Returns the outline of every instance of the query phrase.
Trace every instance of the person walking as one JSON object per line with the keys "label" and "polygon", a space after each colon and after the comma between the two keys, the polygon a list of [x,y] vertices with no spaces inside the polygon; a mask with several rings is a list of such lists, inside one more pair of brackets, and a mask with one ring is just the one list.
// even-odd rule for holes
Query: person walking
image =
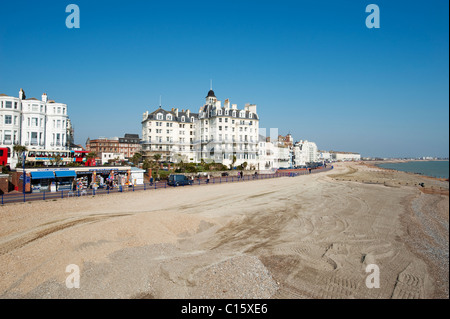
{"label": "person walking", "polygon": [[244,180],[244,178],[243,171],[241,171],[240,175],[241,173],[241,179]]}
{"label": "person walking", "polygon": [[208,172],[207,177],[206,184],[209,184],[210,176]]}
{"label": "person walking", "polygon": [[150,186],[153,186],[153,182],[154,182],[153,176],[151,176],[150,179]]}

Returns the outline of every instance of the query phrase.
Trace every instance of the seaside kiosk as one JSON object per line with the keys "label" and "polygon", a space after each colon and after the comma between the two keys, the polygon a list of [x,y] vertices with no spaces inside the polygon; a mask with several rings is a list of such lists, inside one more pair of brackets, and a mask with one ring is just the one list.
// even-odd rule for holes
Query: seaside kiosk
{"label": "seaside kiosk", "polygon": [[52,182],[55,182],[55,175],[53,171],[45,170],[47,171],[32,171],[31,174],[31,192],[34,193],[44,192],[48,192],[51,190],[51,186]]}
{"label": "seaside kiosk", "polygon": [[144,170],[139,169],[128,166],[117,166],[101,167],[82,167],[60,168],[30,169],[26,169],[26,174],[31,176],[31,191],[34,193],[40,192],[63,191],[67,191],[77,189],[105,188],[108,186],[127,186],[143,184],[143,180]]}

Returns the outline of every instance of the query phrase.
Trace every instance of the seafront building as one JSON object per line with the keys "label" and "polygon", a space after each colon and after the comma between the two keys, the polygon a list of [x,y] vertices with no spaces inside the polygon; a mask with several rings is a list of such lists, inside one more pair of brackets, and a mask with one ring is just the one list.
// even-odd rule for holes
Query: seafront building
{"label": "seafront building", "polygon": [[92,139],[88,138],[86,142],[86,150],[90,152],[95,152],[98,158],[102,161],[105,159],[107,160],[112,159],[129,159],[133,157],[137,153],[141,153],[141,148],[140,139],[138,134],[125,134],[123,138],[116,137],[110,138],[101,137],[97,139],[90,140]]}
{"label": "seafront building", "polygon": [[305,140],[300,141],[295,143],[293,150],[294,161],[294,166],[304,166],[309,163],[313,163],[318,162],[318,149],[316,143]]}
{"label": "seafront building", "polygon": [[200,108],[198,113],[193,113],[189,109],[185,110],[172,109],[171,111],[164,110],[161,106],[151,113],[147,112],[143,113],[142,128],[142,150],[145,158],[151,158],[156,154],[161,154],[161,161],[178,162],[194,162],[198,163],[202,161],[220,163],[228,166],[232,164],[237,165],[247,162],[248,167],[255,167],[259,164],[258,159],[258,142],[259,120],[255,104],[246,104],[243,109],[238,109],[236,104],[231,104],[228,99],[222,104],[215,95],[214,91],[210,90],[206,97],[206,103]]}
{"label": "seafront building", "polygon": [[170,162],[180,162],[189,163],[196,162],[196,155],[194,150],[195,128],[198,117],[198,113],[192,113],[189,109],[185,110],[180,110],[173,108],[169,111],[164,110],[161,106],[151,113],[147,112],[143,113],[142,128],[142,154],[145,159],[152,160],[156,154],[161,156],[160,160]]}
{"label": "seafront building", "polygon": [[346,152],[330,151],[332,161],[360,161],[361,159],[361,155],[358,153],[350,152]]}
{"label": "seafront building", "polygon": [[3,94],[0,94],[0,147],[6,147],[8,150],[8,163],[13,169],[16,165],[18,160],[17,155],[13,151],[14,145],[21,145],[25,146],[30,150],[64,150],[68,149],[68,121],[69,121],[67,104],[59,103],[48,99],[46,92],[42,95],[41,100],[34,98],[26,98],[24,90],[20,88],[19,97],[14,97]]}
{"label": "seafront building", "polygon": [[259,120],[257,112],[257,106],[253,104],[246,104],[243,109],[238,109],[236,104],[231,104],[227,98],[222,106],[221,101],[216,98],[214,91],[210,90],[207,95],[205,105],[200,108],[198,119],[195,126],[196,130],[194,143],[197,160],[220,163],[228,166],[232,165],[235,158],[234,165],[239,165],[246,162],[250,168],[258,165]]}

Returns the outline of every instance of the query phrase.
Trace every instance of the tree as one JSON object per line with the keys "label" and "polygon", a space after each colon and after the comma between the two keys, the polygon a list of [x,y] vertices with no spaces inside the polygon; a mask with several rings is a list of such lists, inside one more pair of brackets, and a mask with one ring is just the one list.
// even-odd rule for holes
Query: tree
{"label": "tree", "polygon": [[142,158],[142,155],[139,153],[135,153],[131,159],[131,162],[136,166],[138,165]]}
{"label": "tree", "polygon": [[97,157],[97,153],[93,151],[92,151],[88,153],[86,157],[88,159],[92,159]]}
{"label": "tree", "polygon": [[158,164],[159,164],[159,160],[161,159],[161,154],[155,154],[153,157]]}
{"label": "tree", "polygon": [[13,151],[17,156],[20,160],[21,159],[21,155],[22,153],[27,151],[27,147],[26,146],[18,145],[14,145],[13,150]]}
{"label": "tree", "polygon": [[62,159],[60,155],[56,155],[55,157],[50,160],[50,163],[53,165],[58,166],[62,163]]}
{"label": "tree", "polygon": [[236,164],[237,159],[235,155],[233,155],[232,162],[232,167],[234,167],[235,162]]}
{"label": "tree", "polygon": [[248,164],[249,163],[246,162],[242,163],[242,166],[244,170],[245,170],[248,165]]}

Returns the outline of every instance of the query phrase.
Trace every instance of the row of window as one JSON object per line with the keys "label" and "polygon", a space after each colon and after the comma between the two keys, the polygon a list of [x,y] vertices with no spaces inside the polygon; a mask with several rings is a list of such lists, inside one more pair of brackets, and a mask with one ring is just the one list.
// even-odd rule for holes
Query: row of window
{"label": "row of window", "polygon": [[[155,122],[155,125],[159,127],[162,127],[163,126],[163,122]],[[166,127],[173,127],[173,122],[166,122]],[[179,128],[186,128],[186,124],[179,124]],[[152,124],[152,123],[150,120],[148,123],[148,126],[151,126]],[[190,125],[190,129],[193,129],[193,125]]]}
{"label": "row of window", "polygon": [[[240,120],[238,124],[240,125],[244,125],[249,124],[247,125],[253,125],[253,121],[248,121],[248,123],[246,121],[242,120]],[[228,123],[228,118],[218,118],[218,122],[220,123],[225,122],[223,123]],[[215,119],[211,119],[210,122],[211,125],[214,125],[215,123]],[[230,123],[234,125],[236,122],[233,118]],[[208,125],[208,120],[205,120],[204,123],[206,125]]]}
{"label": "row of window", "polygon": [[[200,119],[207,117],[208,113],[206,112],[201,112],[199,116]],[[215,112],[210,112],[209,115],[209,117],[222,116],[222,114],[215,114]],[[243,112],[239,114],[240,119],[241,118],[246,118],[245,113],[245,111],[241,111]],[[249,113],[249,118],[252,119],[254,118],[252,113]],[[235,112],[234,111],[232,117],[237,117]],[[225,114],[226,117],[229,114]]]}
{"label": "row of window", "polygon": [[[47,111],[44,105],[32,104],[27,106],[27,111],[44,113]],[[0,108],[3,109],[18,109],[18,102],[6,101],[0,101]],[[53,114],[66,114],[66,108],[64,107],[53,107]]]}
{"label": "row of window", "polygon": [[[156,117],[157,120],[164,120],[164,115],[162,113],[158,113]],[[171,121],[173,120],[173,116],[171,114],[167,114],[166,116],[166,120]],[[181,117],[181,122],[185,122],[186,121],[186,117],[184,116]],[[193,117],[191,117],[191,122],[194,122],[195,118]]]}
{"label": "row of window", "polygon": [[[216,116],[226,115],[224,116],[229,116],[229,110],[226,109],[223,113],[221,109],[218,109],[215,113],[218,115]],[[239,117],[244,118],[245,118],[245,111],[240,111],[239,113]],[[232,111],[232,117],[237,117],[237,111]],[[251,111],[249,114],[249,118],[253,118],[253,114]]]}
{"label": "row of window", "polygon": [[17,102],[7,101],[0,101],[0,108],[11,109],[13,109],[13,105],[14,107],[14,109],[19,109],[18,108],[18,104]]}
{"label": "row of window", "polygon": [[[0,124],[8,125],[12,125],[14,122],[14,125],[18,125],[18,116],[8,115],[1,115],[0,118]],[[41,118],[32,117],[32,118],[28,117],[27,120],[27,126],[30,127],[39,127],[43,128],[44,124],[43,123],[43,119]],[[53,128],[59,129],[64,128],[65,128],[66,124],[65,120],[53,120]]]}
{"label": "row of window", "polygon": [[[163,130],[161,129],[155,129],[155,132],[158,134],[162,134]],[[172,134],[173,132],[173,130],[166,130],[166,134]],[[185,135],[185,131],[181,130],[179,131],[179,135]],[[192,131],[190,131],[190,135],[194,135],[194,132]],[[151,133],[152,131],[152,129],[149,129],[148,132]]]}
{"label": "row of window", "polygon": [[[44,140],[42,132],[27,132],[26,137],[24,144],[27,146],[29,145],[34,146],[44,146]],[[5,131],[0,130],[0,141],[2,141],[6,144],[11,144],[13,140],[15,144],[18,143],[18,131],[5,130]],[[65,142],[65,134],[53,133],[52,135],[51,146],[62,146]]]}

